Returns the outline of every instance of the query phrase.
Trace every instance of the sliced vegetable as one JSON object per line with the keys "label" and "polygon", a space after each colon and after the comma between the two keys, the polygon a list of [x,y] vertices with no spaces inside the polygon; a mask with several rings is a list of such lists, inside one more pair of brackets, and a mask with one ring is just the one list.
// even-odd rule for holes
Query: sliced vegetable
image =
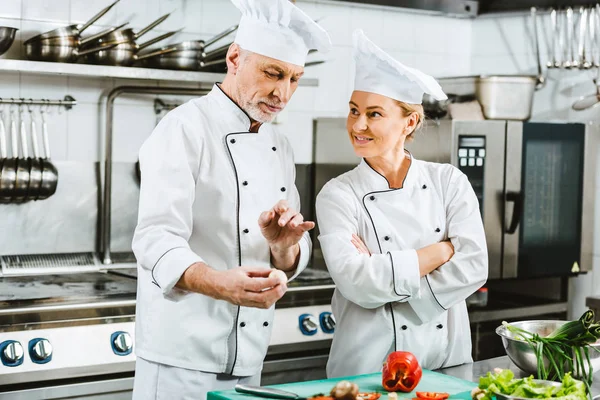
{"label": "sliced vegetable", "polygon": [[385,390],[389,392],[395,392],[399,391],[407,393],[413,391],[420,381],[422,376],[422,370],[415,356],[409,352],[396,351],[389,354],[383,368],[382,375],[382,384]]}
{"label": "sliced vegetable", "polygon": [[417,399],[418,398],[428,400],[445,400],[449,398],[449,393],[429,392],[416,392]]}

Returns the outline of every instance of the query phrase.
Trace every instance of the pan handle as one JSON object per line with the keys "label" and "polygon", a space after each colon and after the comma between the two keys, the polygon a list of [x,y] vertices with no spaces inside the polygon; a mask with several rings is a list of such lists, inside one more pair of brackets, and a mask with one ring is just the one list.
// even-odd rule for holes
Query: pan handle
{"label": "pan handle", "polygon": [[204,42],[204,48],[205,48],[213,44],[219,40],[227,36],[238,29],[238,25],[235,25],[230,27]]}
{"label": "pan handle", "polygon": [[117,0],[102,10],[88,21],[82,25],[79,29],[79,34],[80,34],[95,22],[103,16],[113,7],[121,0]]}
{"label": "pan handle", "polygon": [[177,47],[172,47],[168,48],[165,48],[154,51],[151,52],[143,55],[136,55],[135,58],[137,61],[145,59],[171,53],[177,51]]}
{"label": "pan handle", "polygon": [[24,114],[25,113],[21,112],[20,131],[20,136],[22,151],[23,156],[26,160],[29,156],[28,145],[26,134],[26,125],[25,121]]}
{"label": "pan handle", "polygon": [[78,51],[77,55],[80,56],[104,50],[108,50],[118,46],[118,43],[113,43],[115,44],[97,46],[89,49]]}
{"label": "pan handle", "polygon": [[165,15],[152,22],[152,23],[147,26],[143,28],[138,32],[134,34],[134,39],[137,39],[151,30],[167,19],[170,15],[170,13],[169,13]]}
{"label": "pan handle", "polygon": [[141,50],[158,42],[168,38],[180,32],[183,28],[180,29],[175,31],[172,31],[158,36],[139,45],[138,46],[138,51]]}
{"label": "pan handle", "polygon": [[206,61],[208,62],[201,61],[198,65],[202,68],[211,66],[225,63],[226,61],[226,59],[216,59],[218,60]]}
{"label": "pan handle", "polygon": [[3,160],[7,158],[7,147],[6,132],[4,122],[4,114],[3,112],[0,116],[0,154]]}
{"label": "pan handle", "polygon": [[80,40],[80,45],[83,45],[89,42],[96,40],[113,32],[122,28],[128,24],[128,22],[125,23],[120,25],[121,26],[113,27],[109,28],[93,35],[87,37]]}

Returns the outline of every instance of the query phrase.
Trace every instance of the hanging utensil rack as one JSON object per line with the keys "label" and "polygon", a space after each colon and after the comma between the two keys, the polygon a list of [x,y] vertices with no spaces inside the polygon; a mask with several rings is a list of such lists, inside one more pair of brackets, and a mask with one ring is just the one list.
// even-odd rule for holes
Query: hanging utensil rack
{"label": "hanging utensil rack", "polygon": [[66,110],[69,110],[78,103],[71,95],[66,95],[63,100],[38,99],[36,100],[29,98],[0,98],[0,104],[10,104],[31,106],[33,105],[56,106],[60,106],[65,107]]}

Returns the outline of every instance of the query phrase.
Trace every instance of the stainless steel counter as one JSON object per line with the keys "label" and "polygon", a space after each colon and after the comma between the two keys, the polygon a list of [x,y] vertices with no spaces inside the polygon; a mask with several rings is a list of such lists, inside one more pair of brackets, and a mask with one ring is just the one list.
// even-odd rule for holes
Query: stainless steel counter
{"label": "stainless steel counter", "polygon": [[[528,375],[523,372],[511,362],[507,356],[474,362],[471,364],[465,364],[460,366],[442,369],[437,371],[444,374],[470,381],[477,382],[479,381],[479,377],[486,374],[496,368],[509,369],[513,371],[517,377],[525,377]],[[592,395],[596,395],[600,394],[600,371],[596,371],[594,377],[594,381],[592,385]]]}

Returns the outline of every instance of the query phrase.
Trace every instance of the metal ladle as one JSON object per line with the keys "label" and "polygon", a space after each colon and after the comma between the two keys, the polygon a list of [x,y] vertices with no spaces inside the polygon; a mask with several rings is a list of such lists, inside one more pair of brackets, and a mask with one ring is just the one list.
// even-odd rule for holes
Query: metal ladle
{"label": "metal ladle", "polygon": [[45,157],[41,160],[42,166],[42,174],[41,185],[37,199],[45,199],[51,196],[57,191],[58,172],[56,168],[50,160],[50,150],[47,125],[46,116],[47,111],[41,110],[42,122],[42,129],[43,141]]}
{"label": "metal ladle", "polygon": [[42,180],[42,163],[39,157],[39,151],[36,128],[35,119],[32,108],[29,108],[30,117],[31,121],[31,137],[33,152],[34,157],[30,159],[30,178],[28,196],[28,200],[36,200],[39,195],[39,191],[41,186]]}
{"label": "metal ladle", "polygon": [[[584,96],[575,101],[572,105],[572,110],[580,111],[595,107],[600,103],[600,66],[597,70],[597,76],[593,81],[596,86],[596,93],[592,95]],[[600,51],[600,41],[596,45]],[[597,12],[596,14],[597,18],[600,17]],[[600,9],[598,6],[595,11],[597,11]],[[598,23],[598,21],[595,22]]]}

